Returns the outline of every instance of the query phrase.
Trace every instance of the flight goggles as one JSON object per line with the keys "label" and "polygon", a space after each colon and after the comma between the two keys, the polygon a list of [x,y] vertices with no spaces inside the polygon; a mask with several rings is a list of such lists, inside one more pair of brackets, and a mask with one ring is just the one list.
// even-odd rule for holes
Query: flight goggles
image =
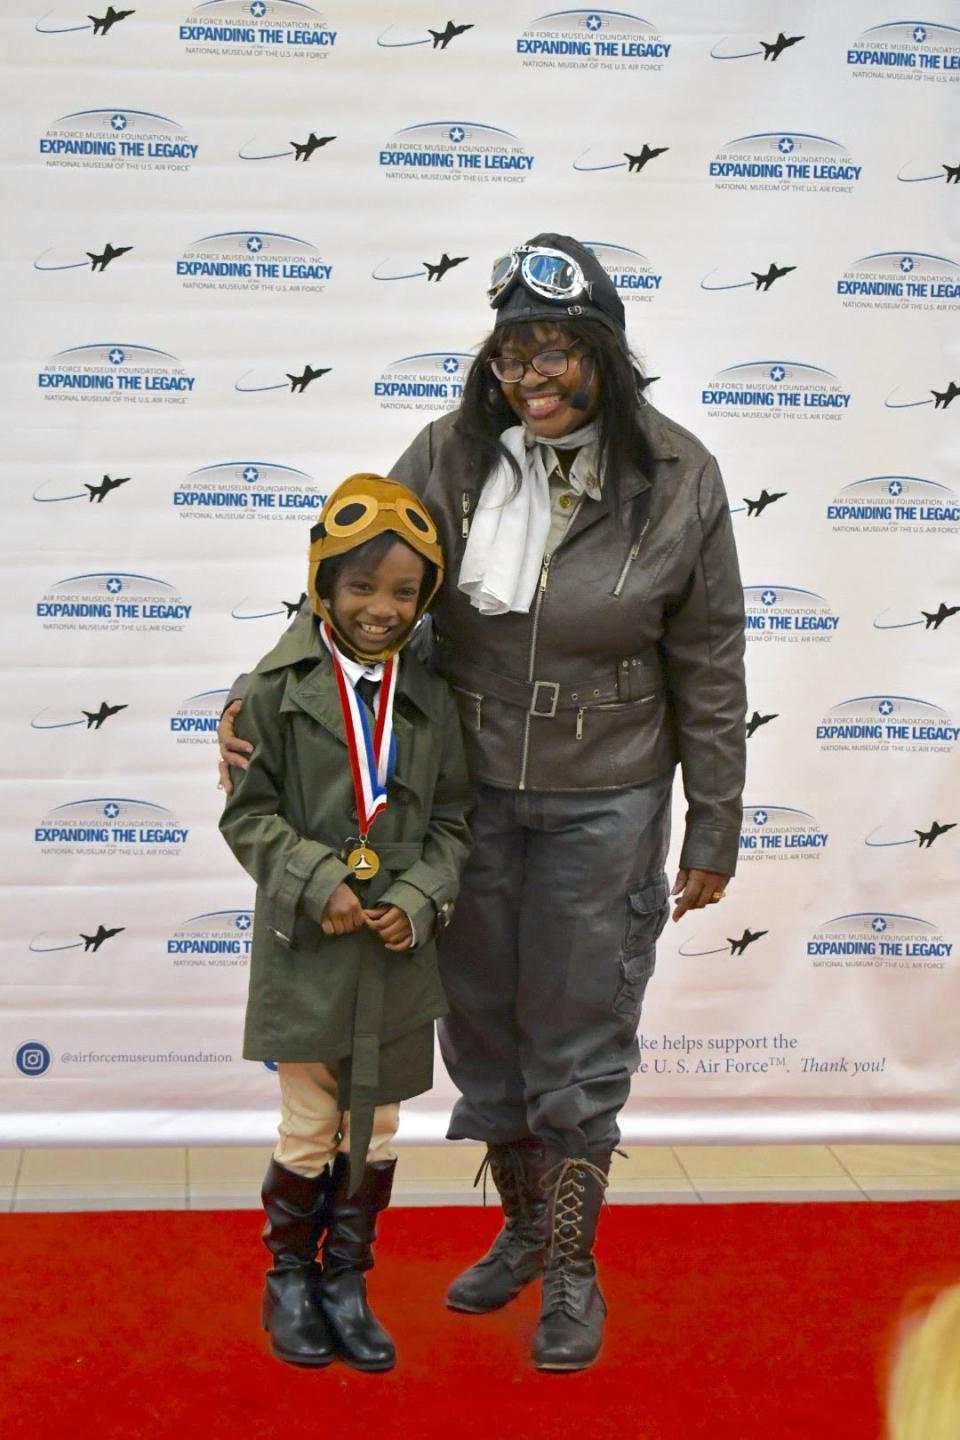
{"label": "flight goggles", "polygon": [[488,292],[489,304],[495,309],[502,303],[517,276],[531,293],[548,300],[559,301],[572,300],[583,295],[592,298],[592,282],[588,282],[579,263],[561,251],[542,246],[521,246],[494,260]]}

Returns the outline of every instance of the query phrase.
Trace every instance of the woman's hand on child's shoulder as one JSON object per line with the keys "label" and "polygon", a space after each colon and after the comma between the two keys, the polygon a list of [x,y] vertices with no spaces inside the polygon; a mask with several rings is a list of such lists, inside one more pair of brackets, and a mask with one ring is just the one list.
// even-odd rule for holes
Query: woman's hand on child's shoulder
{"label": "woman's hand on child's shoulder", "polygon": [[241,701],[236,700],[226,707],[220,719],[217,730],[220,752],[219,771],[220,783],[226,794],[231,794],[233,789],[230,767],[236,766],[245,770],[249,764],[249,756],[254,748],[253,743],[235,736],[235,722],[241,708]]}

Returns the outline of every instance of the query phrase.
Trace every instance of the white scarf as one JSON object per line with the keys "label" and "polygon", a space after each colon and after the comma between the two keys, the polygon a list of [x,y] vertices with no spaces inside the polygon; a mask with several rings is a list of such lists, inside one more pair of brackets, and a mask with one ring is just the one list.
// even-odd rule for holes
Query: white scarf
{"label": "white scarf", "polygon": [[[518,486],[508,461],[501,459],[485,480],[469,532],[458,581],[458,588],[469,596],[471,604],[483,614],[526,613],[530,608],[541,569],[550,526],[550,499],[548,478],[538,438],[520,424],[504,431],[499,439],[520,466],[521,478]],[[593,422],[567,434],[544,442],[556,449],[575,449],[596,442],[597,428]],[[580,490],[584,488],[571,478],[571,489]]]}

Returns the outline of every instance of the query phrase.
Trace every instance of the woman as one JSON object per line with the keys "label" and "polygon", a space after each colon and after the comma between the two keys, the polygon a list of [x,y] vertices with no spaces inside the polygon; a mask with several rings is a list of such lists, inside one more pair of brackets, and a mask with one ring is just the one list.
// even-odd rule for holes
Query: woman
{"label": "woman", "polygon": [[532,1354],[539,1369],[579,1369],[593,1362],[600,1348],[605,1310],[591,1251],[621,1110],[639,1057],[637,1034],[642,999],[669,907],[665,873],[674,765],[680,763],[688,806],[673,918],[720,900],[737,861],[744,759],[743,607],[729,514],[716,463],[696,439],[643,401],[643,379],[628,350],[622,301],[596,257],[570,237],[544,233],[496,262],[489,294],[496,321],[467,378],[460,410],[428,425],[389,472],[423,497],[438,522],[450,578],[433,606],[438,665],[457,695],[477,801],[472,821],[474,843],[455,914],[441,946],[441,970],[452,1013],[440,1026],[445,1064],[460,1093],[447,1134],[484,1142],[506,1220],[490,1252],[450,1286],[448,1305],[471,1313],[496,1309],[543,1272],[543,1306]]}

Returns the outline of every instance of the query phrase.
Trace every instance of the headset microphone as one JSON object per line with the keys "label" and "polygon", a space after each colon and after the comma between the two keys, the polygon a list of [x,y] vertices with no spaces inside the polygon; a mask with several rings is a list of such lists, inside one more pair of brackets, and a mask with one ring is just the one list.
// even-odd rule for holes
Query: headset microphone
{"label": "headset microphone", "polygon": [[[580,388],[570,393],[569,402],[571,408],[581,411],[587,410],[591,403],[591,397],[588,388]],[[586,356],[581,370],[582,387],[589,387],[592,382],[595,370],[595,361],[592,356]]]}

